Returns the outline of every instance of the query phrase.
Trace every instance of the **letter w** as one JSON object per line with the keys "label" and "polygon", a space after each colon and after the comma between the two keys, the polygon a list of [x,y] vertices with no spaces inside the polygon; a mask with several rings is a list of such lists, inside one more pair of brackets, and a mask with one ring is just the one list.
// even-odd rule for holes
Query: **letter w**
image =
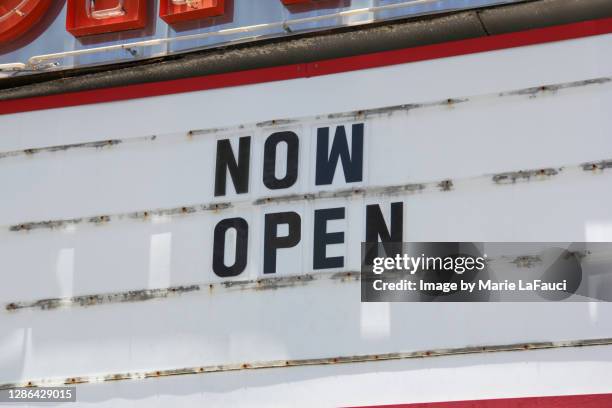
{"label": "letter w", "polygon": [[349,155],[349,150],[345,126],[337,126],[330,153],[329,151],[329,137],[330,129],[327,127],[317,129],[316,178],[315,185],[327,185],[332,184],[339,158],[341,161],[345,179],[347,183],[363,181],[363,142],[364,124],[352,124],[352,141],[351,152]]}

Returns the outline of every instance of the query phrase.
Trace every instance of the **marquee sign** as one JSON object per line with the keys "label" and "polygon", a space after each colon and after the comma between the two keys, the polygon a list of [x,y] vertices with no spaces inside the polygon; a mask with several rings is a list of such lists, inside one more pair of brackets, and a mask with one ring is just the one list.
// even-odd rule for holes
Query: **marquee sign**
{"label": "marquee sign", "polygon": [[[359,303],[361,244],[369,236],[417,242],[467,239],[487,241],[609,240],[612,235],[611,189],[612,126],[605,107],[612,104],[612,81],[605,69],[612,46],[610,35],[575,36],[610,28],[610,20],[537,30],[535,39],[521,33],[445,45],[460,58],[433,58],[429,47],[426,62],[399,63],[389,55],[415,55],[412,49],[320,62],[322,69],[307,77],[270,81],[269,69],[232,74],[266,81],[207,89],[122,101],[0,116],[2,134],[0,222],[0,269],[7,271],[11,285],[0,285],[3,354],[0,387],[74,384],[91,403],[127,400],[137,408],[170,403],[192,406],[240,401],[263,406],[282,404],[353,406],[434,401],[463,401],[430,405],[421,408],[507,407],[518,406],[602,408],[610,405],[610,397],[565,395],[610,393],[610,304],[566,304],[555,314],[547,303],[486,304],[477,302],[451,304]],[[506,257],[508,266],[525,269],[536,257]],[[119,98],[134,96],[134,87],[103,90]],[[98,91],[57,97],[84,103]],[[536,395],[564,395],[558,398],[524,399]],[[507,75],[484,76],[483,72],[499,72],[501,66]],[[234,12],[250,3],[236,0]],[[520,69],[526,59],[537,69]],[[48,98],[26,102],[40,107]],[[380,67],[342,72],[356,67]],[[432,77],[431,72],[454,72]],[[490,400],[511,397],[522,400]]]}

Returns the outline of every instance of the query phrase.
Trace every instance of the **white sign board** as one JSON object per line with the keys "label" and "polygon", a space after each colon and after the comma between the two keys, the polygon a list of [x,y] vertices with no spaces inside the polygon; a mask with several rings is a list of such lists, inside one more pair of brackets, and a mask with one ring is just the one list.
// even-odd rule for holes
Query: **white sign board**
{"label": "white sign board", "polygon": [[[318,366],[257,371],[254,378],[233,371],[204,384],[170,370],[187,366],[191,375],[216,367],[284,366],[284,361],[328,358],[326,364],[352,356],[490,345],[603,338],[612,335],[609,304],[359,304],[359,284],[353,272],[360,269],[360,244],[369,234],[400,234],[403,241],[610,241],[612,217],[609,211],[612,147],[608,108],[612,103],[610,35],[578,40],[327,76],[122,102],[11,115],[0,117],[1,146],[0,267],[11,278],[0,289],[0,299],[8,310],[0,313],[1,383],[27,381],[105,383],[96,389],[78,386],[89,404],[108,403],[117,395],[107,379],[123,380],[135,387],[118,398],[136,399],[138,406],[175,400],[187,404],[249,400],[264,406],[272,394],[283,403],[294,403],[295,391],[310,383],[315,392],[300,393],[305,405],[329,400],[335,405],[609,391],[610,352],[608,347],[533,352],[539,362],[530,361],[523,353],[455,358],[450,366],[430,360],[371,363],[409,387],[390,387],[389,377],[350,362],[341,368]],[[502,387],[510,367],[528,384]],[[458,385],[442,393],[429,382],[434,379]],[[365,384],[383,387],[385,394],[367,394]],[[489,387],[469,387],[475,378],[490,380]],[[173,378],[142,382],[158,372]],[[440,71],[457,73],[452,78],[434,75]],[[484,77],[481,72],[505,72]]]}

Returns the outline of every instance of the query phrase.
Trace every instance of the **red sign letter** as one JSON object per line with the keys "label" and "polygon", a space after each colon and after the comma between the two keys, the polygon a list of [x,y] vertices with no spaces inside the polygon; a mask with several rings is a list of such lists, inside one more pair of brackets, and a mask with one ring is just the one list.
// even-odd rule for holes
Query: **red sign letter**
{"label": "red sign letter", "polygon": [[7,43],[14,40],[29,30],[33,25],[37,23],[47,10],[51,4],[51,0],[3,0],[0,5],[0,44]]}
{"label": "red sign letter", "polygon": [[66,29],[76,37],[88,35],[122,31],[132,29],[144,28],[146,23],[146,0],[68,0]]}
{"label": "red sign letter", "polygon": [[160,0],[160,17],[169,24],[179,22],[199,19],[209,17],[223,15],[225,11],[225,0]]}
{"label": "red sign letter", "polygon": [[302,4],[306,4],[311,3],[314,1],[312,0],[281,0],[284,5]]}

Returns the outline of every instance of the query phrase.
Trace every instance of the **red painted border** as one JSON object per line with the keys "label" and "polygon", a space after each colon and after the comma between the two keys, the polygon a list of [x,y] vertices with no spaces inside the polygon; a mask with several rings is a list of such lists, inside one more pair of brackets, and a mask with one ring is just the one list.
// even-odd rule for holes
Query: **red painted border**
{"label": "red painted border", "polygon": [[174,80],[147,83],[46,96],[0,101],[0,114],[7,114],[99,103],[214,89],[331,74],[371,68],[484,52],[585,37],[612,33],[612,18],[601,19],[485,37],[369,54],[321,61],[317,62],[251,70]]}
{"label": "red painted border", "polygon": [[612,407],[612,394],[595,394],[593,395],[557,396],[549,397],[541,397],[519,398],[506,399],[484,400],[449,402],[408,404],[361,407],[362,408],[462,408],[608,408]]}

